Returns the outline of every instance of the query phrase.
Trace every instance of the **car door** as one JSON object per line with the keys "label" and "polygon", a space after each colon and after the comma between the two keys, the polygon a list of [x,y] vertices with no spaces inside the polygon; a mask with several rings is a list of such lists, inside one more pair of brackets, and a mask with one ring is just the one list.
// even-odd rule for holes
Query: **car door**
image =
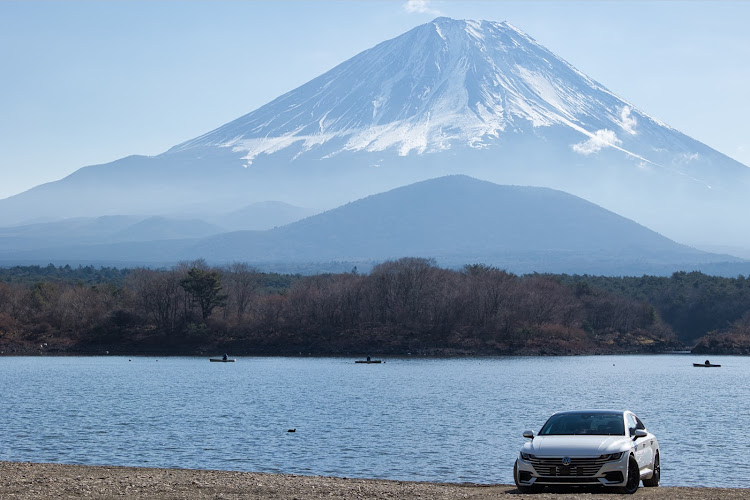
{"label": "car door", "polygon": [[641,470],[647,467],[650,467],[651,461],[651,456],[649,440],[648,438],[641,438],[635,439],[635,432],[638,427],[638,422],[634,414],[628,412],[627,417],[628,431],[629,435],[633,441],[635,456],[637,462]]}
{"label": "car door", "polygon": [[[645,466],[651,468],[654,460],[655,451],[655,437],[650,433],[648,433],[648,436],[639,440],[644,442],[638,445],[645,451],[644,456],[645,461]],[[636,423],[636,429],[640,429],[648,432],[644,425],[637,416],[633,415],[635,419]]]}

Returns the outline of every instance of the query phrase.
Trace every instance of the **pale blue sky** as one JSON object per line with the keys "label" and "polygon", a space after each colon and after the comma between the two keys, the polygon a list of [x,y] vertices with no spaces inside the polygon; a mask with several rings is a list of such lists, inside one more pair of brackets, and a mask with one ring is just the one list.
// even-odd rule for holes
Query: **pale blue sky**
{"label": "pale blue sky", "polygon": [[750,30],[750,1],[413,1],[158,1],[61,1],[0,1],[0,199],[45,182],[56,180],[86,165],[105,163],[130,154],[154,155],[238,117],[309,80],[358,53],[440,15],[456,18],[508,21],[581,70],[639,108],[687,134],[750,166]]}

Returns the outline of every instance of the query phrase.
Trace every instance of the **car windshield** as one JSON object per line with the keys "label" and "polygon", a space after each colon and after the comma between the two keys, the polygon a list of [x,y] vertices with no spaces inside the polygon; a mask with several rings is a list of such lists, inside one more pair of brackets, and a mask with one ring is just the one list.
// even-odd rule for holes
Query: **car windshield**
{"label": "car windshield", "polygon": [[571,413],[552,415],[544,425],[538,435],[625,435],[624,423],[622,414],[612,413],[598,413],[594,412],[582,413]]}

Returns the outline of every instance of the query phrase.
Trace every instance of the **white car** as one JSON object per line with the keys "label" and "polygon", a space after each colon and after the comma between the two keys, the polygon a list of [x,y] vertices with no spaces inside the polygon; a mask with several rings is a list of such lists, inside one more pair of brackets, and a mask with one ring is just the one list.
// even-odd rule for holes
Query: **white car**
{"label": "white car", "polygon": [[638,417],[629,411],[601,410],[557,412],[549,418],[536,436],[532,431],[523,432],[523,436],[530,439],[522,447],[514,466],[515,483],[521,493],[532,492],[545,486],[558,485],[572,486],[599,485],[616,488],[625,493],[635,493],[642,479],[645,487],[658,487],[660,479],[660,453],[657,438],[648,431]]}

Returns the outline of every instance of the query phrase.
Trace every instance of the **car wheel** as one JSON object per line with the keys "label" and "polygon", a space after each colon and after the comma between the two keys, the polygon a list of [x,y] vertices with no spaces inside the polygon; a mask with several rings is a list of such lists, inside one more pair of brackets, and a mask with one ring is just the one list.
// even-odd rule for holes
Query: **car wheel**
{"label": "car wheel", "polygon": [[621,489],[622,492],[628,494],[634,494],[638,489],[640,482],[640,472],[639,467],[635,458],[631,455],[628,462],[627,479],[626,484]]}
{"label": "car wheel", "polygon": [[660,478],[660,457],[658,451],[654,458],[653,469],[653,476],[649,479],[644,479],[643,483],[645,487],[655,487],[659,486]]}
{"label": "car wheel", "polygon": [[513,474],[514,476],[514,481],[517,488],[520,493],[525,494],[530,493],[534,493],[539,491],[539,487],[534,485],[526,486],[519,484],[518,475],[517,464],[517,460],[514,464]]}

